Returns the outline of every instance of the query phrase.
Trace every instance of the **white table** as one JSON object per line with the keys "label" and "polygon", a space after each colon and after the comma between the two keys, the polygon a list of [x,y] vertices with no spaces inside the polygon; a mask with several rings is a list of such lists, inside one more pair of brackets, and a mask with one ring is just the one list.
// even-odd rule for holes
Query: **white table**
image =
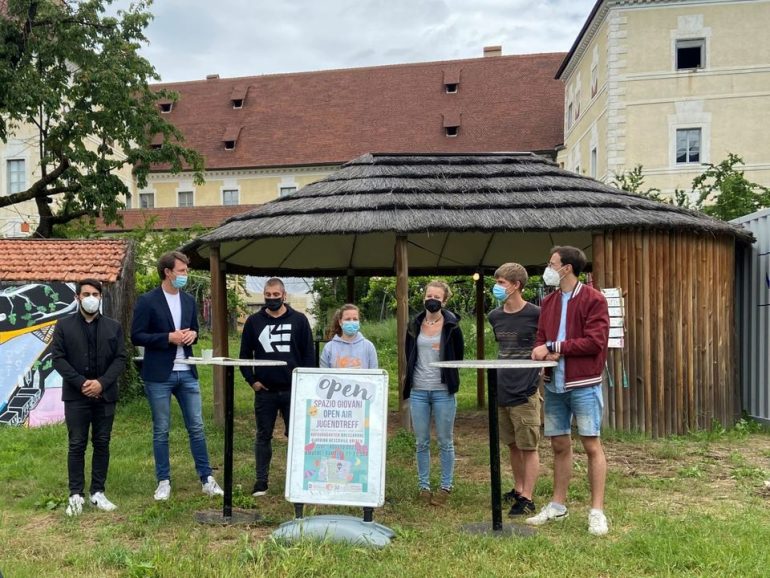
{"label": "white table", "polygon": [[[464,368],[487,369],[489,430],[490,462],[492,520],[492,533],[503,534],[501,492],[499,442],[499,427],[497,409],[497,369],[519,369],[523,370],[537,368],[553,367],[558,364],[554,361],[539,361],[528,359],[483,359],[475,360],[442,361],[431,363],[431,366],[443,368]],[[489,530],[486,524],[470,526],[469,531],[485,533]],[[522,535],[531,535],[529,529],[521,527],[515,532]]]}
{"label": "white table", "polygon": [[[223,357],[214,357],[207,359],[196,357],[189,357],[183,362],[190,365],[225,366],[225,435],[224,458],[224,488],[223,511],[221,517],[208,515],[204,512],[197,516],[198,521],[205,523],[225,523],[229,524],[235,521],[232,510],[232,494],[233,482],[232,478],[233,462],[234,405],[234,368],[246,366],[253,367],[276,366],[285,366],[287,362],[274,360],[259,360],[239,359]],[[254,521],[253,519],[243,519],[244,523]]]}

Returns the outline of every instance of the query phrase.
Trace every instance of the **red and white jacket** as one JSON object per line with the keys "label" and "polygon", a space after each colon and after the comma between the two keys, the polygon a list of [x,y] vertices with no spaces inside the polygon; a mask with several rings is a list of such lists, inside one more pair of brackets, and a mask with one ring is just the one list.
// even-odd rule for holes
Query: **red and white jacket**
{"label": "red and white jacket", "polygon": [[[566,331],[566,340],[557,341],[561,312],[562,291],[557,291],[547,296],[542,302],[535,347],[542,345],[549,341],[553,342],[552,349],[563,356],[565,363],[565,389],[572,389],[596,385],[601,382],[608,351],[609,317],[607,301],[601,292],[578,281],[567,304]],[[546,381],[550,381],[553,369],[549,367],[546,371]]]}

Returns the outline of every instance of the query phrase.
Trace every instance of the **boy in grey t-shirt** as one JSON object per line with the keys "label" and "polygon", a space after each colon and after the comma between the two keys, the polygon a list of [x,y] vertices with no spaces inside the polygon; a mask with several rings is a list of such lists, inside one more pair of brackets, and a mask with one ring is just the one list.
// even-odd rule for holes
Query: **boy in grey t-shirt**
{"label": "boy in grey t-shirt", "polygon": [[[509,516],[535,513],[536,508],[532,496],[539,469],[538,447],[540,435],[540,416],[541,398],[538,388],[540,380],[540,370],[536,368],[497,370],[498,410],[501,441],[509,447],[511,464],[515,487],[503,496],[505,500],[512,503]],[[492,292],[502,305],[490,312],[488,319],[494,331],[499,348],[498,359],[530,359],[539,320],[540,308],[524,300],[522,294],[528,278],[525,268],[518,263],[507,263],[500,266],[495,273],[496,284]]]}

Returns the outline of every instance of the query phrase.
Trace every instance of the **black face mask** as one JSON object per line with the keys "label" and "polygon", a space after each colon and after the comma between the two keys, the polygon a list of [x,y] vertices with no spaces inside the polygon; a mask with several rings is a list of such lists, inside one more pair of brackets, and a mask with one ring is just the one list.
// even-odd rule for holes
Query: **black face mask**
{"label": "black face mask", "polygon": [[431,313],[435,313],[441,310],[442,306],[442,302],[437,299],[428,299],[424,301],[425,305],[425,309]]}
{"label": "black face mask", "polygon": [[265,298],[265,307],[271,311],[277,311],[282,307],[283,303],[283,298]]}

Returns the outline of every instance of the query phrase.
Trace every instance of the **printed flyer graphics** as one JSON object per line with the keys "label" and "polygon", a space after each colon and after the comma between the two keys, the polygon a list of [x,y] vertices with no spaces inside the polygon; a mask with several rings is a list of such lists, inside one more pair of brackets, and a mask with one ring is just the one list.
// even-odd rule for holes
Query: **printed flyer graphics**
{"label": "printed flyer graphics", "polygon": [[387,401],[387,373],[382,370],[320,369],[298,369],[294,371],[289,443],[289,471],[287,475],[286,498],[293,502],[361,506],[378,506],[384,504],[384,486]]}

